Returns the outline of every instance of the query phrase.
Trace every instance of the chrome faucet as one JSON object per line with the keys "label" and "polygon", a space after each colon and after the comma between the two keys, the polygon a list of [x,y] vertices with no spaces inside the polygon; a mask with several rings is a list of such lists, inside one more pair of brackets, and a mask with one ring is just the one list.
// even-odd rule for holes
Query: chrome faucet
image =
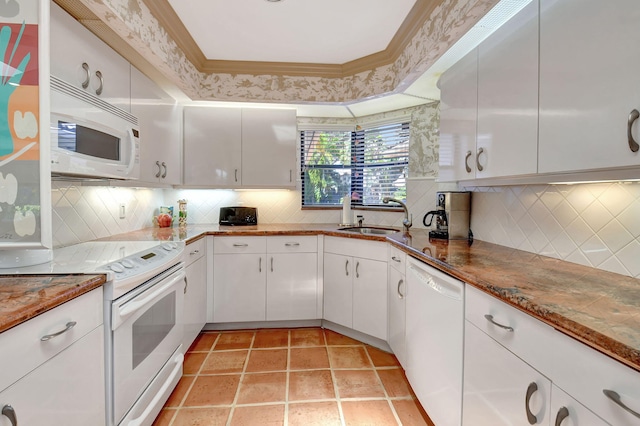
{"label": "chrome faucet", "polygon": [[412,226],[412,221],[409,214],[408,209],[405,203],[400,200],[393,198],[389,197],[385,197],[382,201],[386,204],[390,202],[394,202],[400,204],[403,208],[405,213],[405,217],[403,220],[403,227],[405,232],[408,232],[410,227]]}

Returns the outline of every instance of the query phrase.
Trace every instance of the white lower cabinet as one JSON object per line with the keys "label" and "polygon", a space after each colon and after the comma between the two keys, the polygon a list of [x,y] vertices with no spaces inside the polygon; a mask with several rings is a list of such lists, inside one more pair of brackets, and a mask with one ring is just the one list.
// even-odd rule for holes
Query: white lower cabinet
{"label": "white lower cabinet", "polygon": [[317,312],[317,252],[315,253],[277,253],[268,255],[269,268],[267,275],[267,284],[266,317],[267,321],[278,320],[302,320],[318,318]]}
{"label": "white lower cabinet", "polygon": [[609,424],[607,423],[554,384],[552,384],[551,397],[551,404],[550,419],[551,425],[566,426],[605,426]]}
{"label": "white lower cabinet", "polygon": [[387,265],[386,260],[387,250],[386,243],[362,241],[332,237],[325,237],[324,267],[324,311],[323,318],[330,321],[380,339],[387,340]]}
{"label": "white lower cabinet", "polygon": [[265,254],[214,254],[214,322],[231,322],[264,321],[266,317],[266,277]]}
{"label": "white lower cabinet", "polygon": [[406,360],[406,343],[405,339],[406,323],[406,286],[405,275],[397,269],[390,266],[388,270],[388,343],[399,362],[406,369],[407,365]]}
{"label": "white lower cabinet", "polygon": [[186,273],[184,293],[184,311],[183,315],[184,325],[183,347],[186,352],[203,328],[206,322],[207,282],[207,269],[205,251],[205,239],[201,239],[186,246],[185,253]]}
{"label": "white lower cabinet", "polygon": [[465,331],[463,417],[463,425],[474,426],[523,425],[549,425],[551,381],[466,320]]}

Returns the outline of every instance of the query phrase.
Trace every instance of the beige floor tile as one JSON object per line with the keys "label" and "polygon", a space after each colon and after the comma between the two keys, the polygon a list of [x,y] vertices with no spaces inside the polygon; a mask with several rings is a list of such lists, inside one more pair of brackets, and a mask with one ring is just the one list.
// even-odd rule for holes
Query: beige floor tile
{"label": "beige floor tile", "polygon": [[223,375],[219,376],[198,376],[195,381],[182,406],[190,407],[216,405],[229,405],[233,403],[240,380],[240,375]]}
{"label": "beige floor tile", "polygon": [[251,345],[255,332],[247,331],[241,331],[239,332],[227,332],[221,333],[213,349],[214,350],[249,349]]}
{"label": "beige floor tile", "polygon": [[333,347],[329,346],[328,351],[329,359],[331,364],[331,368],[371,368],[373,367],[369,359],[363,346],[345,347]]}
{"label": "beige floor tile", "polygon": [[311,371],[305,371],[291,372],[289,375],[289,401],[295,401],[325,399],[335,399],[335,392],[330,370],[313,370]]}
{"label": "beige floor tile", "polygon": [[386,352],[371,346],[366,346],[366,349],[375,367],[391,367],[400,366],[400,365],[396,357],[391,353]]}
{"label": "beige floor tile", "polygon": [[231,409],[228,407],[212,407],[210,408],[181,408],[178,412],[173,422],[172,426],[222,426],[226,425]]}
{"label": "beige floor tile", "polygon": [[340,426],[341,422],[337,402],[332,401],[330,402],[298,403],[289,404],[288,413],[288,426]]}
{"label": "beige floor tile", "polygon": [[258,330],[254,339],[253,348],[275,348],[288,347],[289,341],[289,330],[277,330]]}
{"label": "beige floor tile", "polygon": [[219,334],[220,333],[214,332],[202,332],[196,339],[192,344],[188,351],[189,352],[197,352],[201,351],[208,352],[213,346]]}
{"label": "beige floor tile", "polygon": [[295,329],[291,330],[291,346],[321,346],[325,345],[323,330],[319,328],[314,328],[310,329]]}
{"label": "beige floor tile", "polygon": [[435,426],[417,400],[394,400],[393,404],[397,414],[404,426],[421,426],[425,425],[430,426]]}
{"label": "beige floor tile", "polygon": [[194,381],[196,376],[183,376],[178,383],[176,387],[171,394],[165,404],[165,407],[179,407],[187,392]]}
{"label": "beige floor tile", "polygon": [[373,401],[345,401],[341,403],[346,426],[375,426],[398,425],[387,401],[385,400],[375,400]]}
{"label": "beige floor tile", "polygon": [[174,416],[177,412],[177,409],[169,408],[163,408],[159,414],[152,425],[153,426],[169,426]]}
{"label": "beige floor tile", "polygon": [[379,376],[387,393],[390,398],[401,397],[411,397],[413,394],[412,390],[401,368],[393,368],[391,369],[382,369],[376,370]]}
{"label": "beige floor tile", "polygon": [[290,348],[290,370],[324,369],[329,368],[329,361],[326,347],[322,346],[323,347],[308,347]]}
{"label": "beige floor tile", "polygon": [[385,397],[383,389],[374,370],[336,370],[334,373],[340,399],[341,398],[381,398]]}
{"label": "beige floor tile", "polygon": [[247,350],[236,350],[232,351],[213,351],[209,353],[201,369],[200,374],[212,374],[235,373],[243,372],[242,371],[247,358],[248,352]]}
{"label": "beige floor tile", "polygon": [[251,404],[255,403],[284,402],[286,391],[286,373],[257,373],[244,375],[240,387],[237,404]]}
{"label": "beige floor tile", "polygon": [[251,351],[247,365],[246,372],[257,372],[280,371],[286,370],[287,366],[288,349],[264,349],[262,350],[253,350]]}
{"label": "beige floor tile", "polygon": [[283,403],[278,405],[252,406],[242,406],[236,407],[233,413],[230,425],[233,426],[279,426],[284,425],[284,417],[285,407]]}
{"label": "beige floor tile", "polygon": [[208,354],[205,352],[191,352],[186,354],[185,355],[183,365],[183,374],[192,375],[198,373],[202,365]]}
{"label": "beige floor tile", "polygon": [[358,341],[351,338],[335,332],[331,330],[325,329],[324,332],[326,339],[327,345],[331,346],[340,345],[363,345],[363,343]]}

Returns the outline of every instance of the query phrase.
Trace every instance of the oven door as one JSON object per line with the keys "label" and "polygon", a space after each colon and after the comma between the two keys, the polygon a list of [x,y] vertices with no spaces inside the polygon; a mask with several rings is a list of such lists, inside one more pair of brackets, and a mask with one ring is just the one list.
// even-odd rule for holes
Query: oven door
{"label": "oven door", "polygon": [[176,358],[175,352],[180,347],[183,335],[182,316],[185,281],[185,273],[182,262],[174,267],[154,278],[133,291],[116,300],[112,304],[111,318],[113,338],[113,373],[114,413],[115,425],[119,423],[171,358]]}

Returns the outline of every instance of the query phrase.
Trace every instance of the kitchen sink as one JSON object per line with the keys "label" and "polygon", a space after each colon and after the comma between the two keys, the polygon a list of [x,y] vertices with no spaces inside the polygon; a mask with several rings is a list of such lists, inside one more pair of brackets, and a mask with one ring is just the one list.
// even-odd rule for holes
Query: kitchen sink
{"label": "kitchen sink", "polygon": [[365,226],[359,227],[351,227],[339,228],[340,231],[344,231],[363,234],[383,235],[392,234],[400,231],[394,228],[377,227],[373,227]]}

